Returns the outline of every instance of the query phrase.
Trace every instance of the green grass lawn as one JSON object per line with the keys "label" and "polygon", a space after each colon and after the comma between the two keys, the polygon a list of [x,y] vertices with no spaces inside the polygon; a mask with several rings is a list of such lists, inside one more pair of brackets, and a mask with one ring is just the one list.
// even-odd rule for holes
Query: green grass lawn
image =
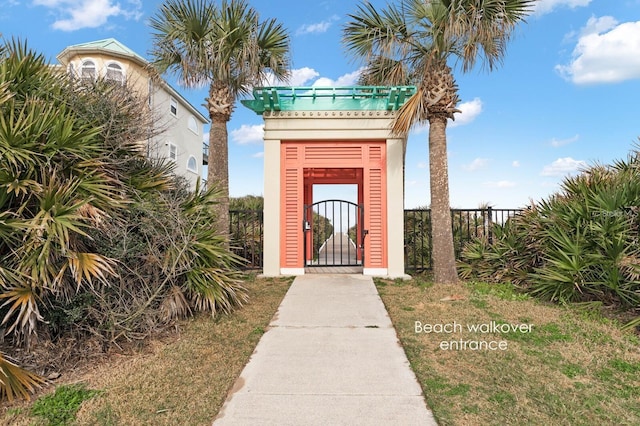
{"label": "green grass lawn", "polygon": [[[87,366],[82,373],[73,375],[72,381],[84,384],[85,388],[98,391],[94,396],[84,401],[77,412],[75,425],[210,425],[224,402],[228,392],[248,360],[292,282],[292,278],[272,279],[257,279],[250,276],[245,283],[251,300],[230,315],[221,315],[215,318],[205,315],[180,323],[178,332],[150,342],[141,352],[115,355],[93,367]],[[45,417],[32,415],[32,405],[22,404],[5,409],[0,424],[15,425],[54,425]],[[48,407],[64,406],[69,404],[66,399],[48,401]],[[65,374],[56,386],[65,381]],[[48,389],[48,395],[54,391],[52,387]]]}
{"label": "green grass lawn", "polygon": [[[464,284],[456,286],[435,286],[421,279],[408,281],[376,280],[376,284],[427,399],[440,425],[640,425],[640,342],[637,335],[621,332],[618,326],[596,313],[544,304],[515,293],[510,285]],[[203,316],[181,323],[179,332],[152,342],[141,352],[117,355],[76,375],[64,375],[57,385],[82,383],[84,403],[50,398],[45,406],[67,405],[72,408],[79,406],[74,425],[210,425],[278,307],[292,279],[249,279],[246,283],[252,297],[250,303],[230,315],[214,319]],[[33,406],[25,403],[5,410],[0,423],[14,425],[48,425],[46,418],[32,416]],[[421,323],[422,332],[416,332],[416,321]],[[52,395],[53,387],[46,394]]]}
{"label": "green grass lawn", "polygon": [[[548,305],[514,292],[511,286],[479,283],[454,286],[436,286],[420,279],[405,282],[376,280],[376,284],[435,417],[441,425],[640,425],[640,342],[637,335],[621,332],[617,326],[596,313]],[[416,333],[416,320],[420,323]]]}

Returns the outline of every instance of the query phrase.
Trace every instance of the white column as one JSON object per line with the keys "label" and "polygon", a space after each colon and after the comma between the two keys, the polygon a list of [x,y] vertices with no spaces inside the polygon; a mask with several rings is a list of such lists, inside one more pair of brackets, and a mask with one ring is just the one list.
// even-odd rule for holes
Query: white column
{"label": "white column", "polygon": [[264,148],[264,203],[263,216],[264,220],[263,231],[264,236],[263,249],[263,274],[266,276],[280,276],[280,222],[281,202],[280,197],[281,193],[280,150],[280,140],[267,139],[267,135],[265,133]]}
{"label": "white column", "polygon": [[387,139],[387,227],[388,237],[387,241],[388,265],[388,276],[392,278],[402,278],[406,277],[404,267],[404,201],[403,168],[404,160],[403,139]]}

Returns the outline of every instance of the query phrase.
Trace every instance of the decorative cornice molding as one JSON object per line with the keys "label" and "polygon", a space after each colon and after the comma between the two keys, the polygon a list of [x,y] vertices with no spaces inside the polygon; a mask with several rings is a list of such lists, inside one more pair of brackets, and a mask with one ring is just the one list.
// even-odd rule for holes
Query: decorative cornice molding
{"label": "decorative cornice molding", "polygon": [[374,118],[387,119],[395,117],[397,113],[396,111],[266,111],[262,114],[264,118],[294,118],[333,119],[337,118],[341,119],[362,118]]}

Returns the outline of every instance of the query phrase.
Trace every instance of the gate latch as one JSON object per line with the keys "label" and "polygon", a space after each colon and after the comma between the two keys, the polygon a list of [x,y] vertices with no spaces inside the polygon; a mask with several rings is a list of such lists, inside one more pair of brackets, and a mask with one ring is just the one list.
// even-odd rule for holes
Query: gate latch
{"label": "gate latch", "polygon": [[310,230],[311,228],[309,221],[305,220],[303,222],[303,230],[306,231]]}

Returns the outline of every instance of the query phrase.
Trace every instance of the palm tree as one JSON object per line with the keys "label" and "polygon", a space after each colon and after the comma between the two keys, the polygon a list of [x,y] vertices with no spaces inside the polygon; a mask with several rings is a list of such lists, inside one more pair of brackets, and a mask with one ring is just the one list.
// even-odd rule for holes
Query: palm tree
{"label": "palm tree", "polygon": [[454,59],[464,72],[471,71],[479,59],[489,70],[493,70],[505,56],[507,43],[516,25],[524,20],[536,0],[399,0],[398,4],[389,5],[380,11],[368,2],[363,2],[344,29],[344,42],[349,52],[366,63],[366,67],[361,79],[363,84],[415,84],[418,90],[400,110],[393,126],[394,133],[405,134],[416,124],[429,123],[429,146],[434,278],[436,283],[456,283],[457,279],[450,212],[446,136],[447,119],[453,120],[459,103],[458,90],[449,61]]}
{"label": "palm tree", "polygon": [[265,82],[269,73],[281,80],[289,75],[289,37],[283,26],[274,19],[261,21],[256,10],[248,5],[245,0],[223,0],[219,7],[206,0],[168,0],[150,21],[153,31],[153,62],[160,72],[174,72],[185,86],[194,88],[209,83],[209,93],[205,100],[211,122],[209,138],[208,184],[217,186],[223,195],[217,209],[217,229],[227,235],[229,226],[228,147],[227,123],[231,118],[237,97],[249,93],[253,87]]}

